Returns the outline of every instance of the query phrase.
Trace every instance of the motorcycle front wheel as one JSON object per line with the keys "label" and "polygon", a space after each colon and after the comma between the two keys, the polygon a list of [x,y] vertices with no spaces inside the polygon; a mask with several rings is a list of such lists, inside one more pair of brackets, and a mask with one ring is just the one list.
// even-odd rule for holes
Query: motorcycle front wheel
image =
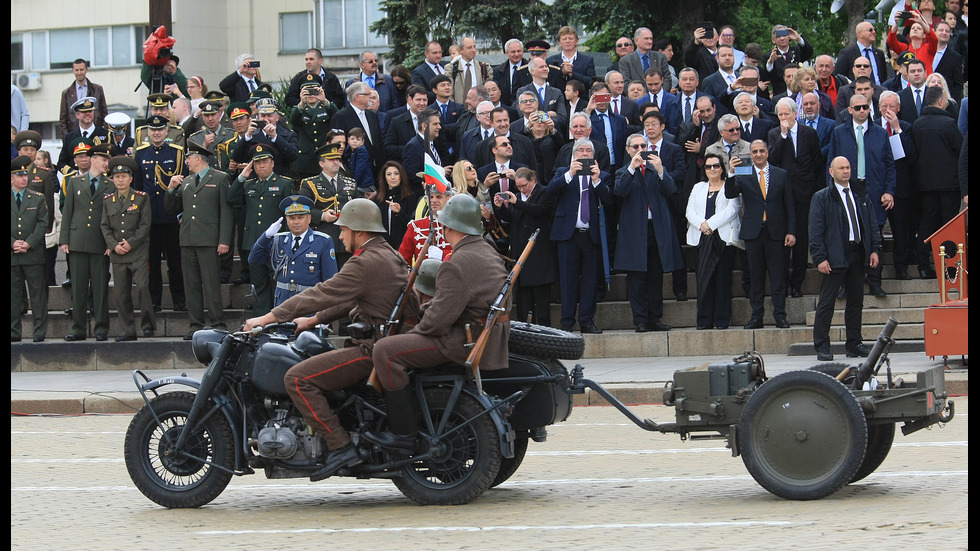
{"label": "motorcycle front wheel", "polygon": [[152,412],[149,406],[144,406],[136,413],[126,433],[124,453],[127,469],[135,485],[151,501],[168,508],[196,508],[211,502],[221,493],[231,480],[234,457],[233,435],[226,419],[216,412],[198,424],[181,451],[173,447],[184,428],[184,424],[195,398],[194,394],[186,392],[164,393],[151,400]]}
{"label": "motorcycle front wheel", "polygon": [[[438,442],[434,447],[436,453],[434,457],[412,463],[404,468],[401,476],[393,479],[394,484],[405,496],[422,505],[460,505],[468,503],[483,494],[493,483],[500,467],[501,456],[499,439],[492,421],[485,415],[456,431],[452,431],[483,411],[482,406],[471,396],[462,394],[451,411],[445,412],[452,390],[444,388],[425,389],[425,397],[434,427],[444,427],[437,436]],[[420,428],[426,426],[424,422],[419,422]],[[445,425],[440,424],[445,418]]]}

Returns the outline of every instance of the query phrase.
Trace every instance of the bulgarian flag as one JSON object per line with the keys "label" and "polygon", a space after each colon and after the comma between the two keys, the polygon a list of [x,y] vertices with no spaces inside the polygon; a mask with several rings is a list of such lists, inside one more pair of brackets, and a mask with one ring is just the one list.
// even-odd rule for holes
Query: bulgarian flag
{"label": "bulgarian flag", "polygon": [[429,154],[425,152],[424,167],[424,185],[434,185],[439,193],[445,193],[449,185],[445,177],[445,170],[435,162]]}

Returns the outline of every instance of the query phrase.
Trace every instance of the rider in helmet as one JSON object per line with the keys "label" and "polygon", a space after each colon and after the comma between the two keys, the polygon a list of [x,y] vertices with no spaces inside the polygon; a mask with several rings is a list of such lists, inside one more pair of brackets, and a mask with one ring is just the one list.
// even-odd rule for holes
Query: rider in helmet
{"label": "rider in helmet", "polygon": [[[404,260],[383,238],[385,231],[378,206],[368,199],[356,198],[344,205],[336,224],[341,227],[340,240],[352,256],[333,277],[287,300],[262,317],[249,319],[244,326],[246,331],[275,322],[297,322],[297,332],[309,329],[318,323],[328,323],[347,317],[356,322],[367,322],[376,329],[372,338],[356,341],[356,345],[317,355],[290,368],[284,379],[290,396],[307,421],[326,441],[329,452],[322,467],[312,474],[311,480],[316,481],[326,478],[343,468],[357,465],[362,461],[348,434],[335,416],[325,395],[326,391],[347,388],[366,378],[372,370],[371,349],[380,334],[380,326],[385,323],[393,309],[410,270]],[[407,293],[401,313],[407,318],[417,316],[418,303],[414,293]]]}
{"label": "rider in helmet", "polygon": [[[508,274],[499,256],[482,237],[481,209],[475,198],[465,194],[453,195],[439,213],[439,221],[443,226],[446,240],[452,245],[452,254],[440,266],[436,279],[435,294],[420,310],[420,322],[406,333],[385,338],[375,344],[373,358],[375,370],[384,389],[388,412],[389,432],[383,433],[366,432],[364,438],[390,450],[411,452],[415,447],[417,431],[416,420],[407,370],[435,366],[449,362],[464,364],[469,353],[465,326],[470,323],[475,333],[479,333],[489,314],[490,306],[498,295]],[[480,364],[481,369],[498,369],[507,367],[509,327],[507,316],[502,314],[493,328]],[[509,299],[502,309],[509,311]]]}

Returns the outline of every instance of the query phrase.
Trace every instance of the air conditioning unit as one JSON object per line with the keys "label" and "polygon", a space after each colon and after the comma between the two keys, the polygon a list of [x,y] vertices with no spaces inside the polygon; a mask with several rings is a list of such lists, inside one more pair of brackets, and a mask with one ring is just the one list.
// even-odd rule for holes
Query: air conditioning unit
{"label": "air conditioning unit", "polygon": [[22,90],[36,90],[40,89],[42,84],[40,74],[35,72],[15,73],[15,85]]}

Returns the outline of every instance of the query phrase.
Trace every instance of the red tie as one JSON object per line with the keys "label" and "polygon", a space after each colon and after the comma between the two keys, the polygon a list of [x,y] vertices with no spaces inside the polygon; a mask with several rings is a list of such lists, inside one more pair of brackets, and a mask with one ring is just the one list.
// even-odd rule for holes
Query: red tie
{"label": "red tie", "polygon": [[442,74],[442,70],[440,65],[438,64],[435,65],[436,71],[436,73],[440,75]]}
{"label": "red tie", "polygon": [[888,136],[892,136],[892,130],[889,123],[887,121],[886,123],[886,128],[888,135]]}

